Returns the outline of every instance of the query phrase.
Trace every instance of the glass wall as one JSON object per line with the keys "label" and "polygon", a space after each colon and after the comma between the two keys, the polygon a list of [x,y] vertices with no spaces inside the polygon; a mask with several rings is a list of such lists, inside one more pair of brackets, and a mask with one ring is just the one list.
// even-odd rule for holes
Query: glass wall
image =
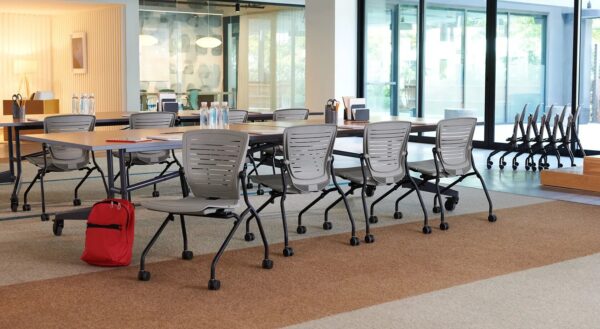
{"label": "glass wall", "polygon": [[580,31],[581,35],[580,48],[580,90],[579,99],[580,103],[578,127],[578,133],[584,148],[595,151],[600,150],[600,141],[598,137],[600,129],[600,52],[600,1],[596,0],[591,0],[588,9],[587,1],[582,2],[582,10]]}

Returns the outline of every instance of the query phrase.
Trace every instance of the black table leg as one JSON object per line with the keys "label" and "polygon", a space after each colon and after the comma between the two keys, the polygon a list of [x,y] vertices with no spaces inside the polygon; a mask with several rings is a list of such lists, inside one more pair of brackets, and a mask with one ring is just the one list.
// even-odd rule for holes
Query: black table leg
{"label": "black table leg", "polygon": [[16,156],[14,159],[16,163],[16,174],[13,191],[11,197],[11,210],[15,213],[18,209],[19,200],[18,196],[20,192],[22,175],[21,153],[20,136],[20,132],[18,127],[14,127],[15,146]]}
{"label": "black table leg", "polygon": [[12,128],[13,127],[7,127],[7,131],[9,160],[9,171],[0,172],[0,183],[11,183],[15,181],[14,162],[13,138]]}

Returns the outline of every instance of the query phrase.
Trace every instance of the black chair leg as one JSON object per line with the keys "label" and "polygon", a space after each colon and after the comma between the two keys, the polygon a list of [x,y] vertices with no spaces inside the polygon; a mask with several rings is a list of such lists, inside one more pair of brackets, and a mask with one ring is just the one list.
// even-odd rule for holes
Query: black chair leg
{"label": "black chair leg", "polygon": [[[333,163],[333,159],[330,163],[330,171],[332,176],[332,180],[334,185],[341,197],[344,203],[351,225],[351,237],[350,242],[351,246],[356,246],[361,243],[356,235],[356,227],[354,219],[346,196],[354,190],[353,187],[345,193],[343,191],[337,182],[336,178]],[[327,216],[327,212],[326,215]]]}
{"label": "black chair leg", "polygon": [[302,225],[302,215],[316,204],[332,191],[336,189],[327,189],[329,190],[324,190],[321,194],[308,205],[299,212],[298,219],[298,223],[297,232],[298,234],[302,234],[306,233],[306,227]]}
{"label": "black chair leg", "polygon": [[93,169],[87,169],[87,171],[83,178],[81,179],[77,185],[74,190],[74,195],[73,204],[77,206],[81,204],[81,202],[78,197],[78,191],[79,189],[87,179],[93,171]]}
{"label": "black chair leg", "polygon": [[138,273],[138,280],[145,281],[150,280],[150,272],[145,271],[145,259],[148,253],[162,232],[169,222],[174,220],[173,214],[169,214],[163,222],[155,234],[151,239],[148,244],[145,248],[141,256],[140,261],[140,269]]}
{"label": "black chair leg", "polygon": [[294,255],[294,253],[293,248],[289,247],[289,240],[288,233],[287,220],[285,206],[286,195],[287,194],[283,193],[280,200],[280,204],[282,219],[284,235],[284,247],[283,254],[285,257],[289,257]]}
{"label": "black chair leg", "polygon": [[263,227],[262,222],[257,212],[252,208],[249,209],[252,214],[256,219],[257,225],[260,233],[264,248],[264,257],[262,265],[263,268],[268,269],[272,268],[273,264],[273,263],[269,258],[269,247]]}
{"label": "black chair leg", "polygon": [[366,231],[365,240],[366,243],[372,243],[375,241],[373,236],[370,231],[369,215],[366,198],[367,198],[366,193],[367,186],[365,185],[364,185],[361,190],[361,197],[364,215],[365,217],[365,227]]}
{"label": "black chair leg", "polygon": [[[440,179],[439,175],[437,175],[435,184],[436,188],[436,192],[435,199],[439,202],[440,218],[441,220],[440,225],[440,229],[443,230],[447,230],[449,227],[448,223],[446,222],[445,221],[444,207],[442,206],[442,202],[440,189],[439,182],[440,184]],[[435,209],[435,204],[434,207]]]}
{"label": "black chair leg", "polygon": [[183,242],[183,246],[182,259],[187,260],[191,260],[193,257],[193,252],[188,249],[188,239],[184,215],[180,215],[180,219],[182,234]]}
{"label": "black chair leg", "polygon": [[259,207],[256,211],[252,211],[250,216],[246,219],[246,230],[245,235],[244,237],[245,241],[252,241],[255,239],[254,235],[250,230],[250,226],[251,220],[256,216],[254,215],[259,213],[277,197],[277,195],[273,193],[270,198]]}
{"label": "black chair leg", "polygon": [[40,178],[41,174],[41,170],[38,170],[37,174],[28,186],[24,193],[23,202],[23,211],[29,211],[31,210],[31,206],[28,203],[28,195],[30,191],[34,185],[36,181]]}
{"label": "black chair leg", "polygon": [[216,255],[215,255],[211,264],[211,274],[210,279],[208,283],[208,290],[220,290],[220,281],[216,279],[216,267],[220,258],[224,252],[231,239],[237,230],[243,220],[238,216],[234,214],[235,222],[233,227],[229,233],[221,246],[218,251]]}
{"label": "black chair leg", "polygon": [[[430,234],[432,231],[430,225],[429,227],[428,219],[428,215],[422,196],[418,187],[416,183],[413,178],[409,175],[408,176],[408,177],[410,181],[413,186],[414,191],[416,191],[417,196],[423,212],[424,218],[424,225],[422,231],[425,234]],[[399,206],[397,202],[396,207]],[[408,192],[412,192],[412,189],[411,191]]]}

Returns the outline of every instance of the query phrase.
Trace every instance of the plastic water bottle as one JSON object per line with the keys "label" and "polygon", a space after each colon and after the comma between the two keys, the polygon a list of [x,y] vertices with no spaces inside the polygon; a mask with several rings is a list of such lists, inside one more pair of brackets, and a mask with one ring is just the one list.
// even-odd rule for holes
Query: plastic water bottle
{"label": "plastic water bottle", "polygon": [[79,105],[80,107],[79,101],[79,97],[74,93],[72,97],[72,114],[79,114]]}
{"label": "plastic water bottle", "polygon": [[222,102],[221,107],[221,127],[225,129],[228,129],[229,127],[229,111],[228,102]]}
{"label": "plastic water bottle", "polygon": [[200,120],[200,125],[202,128],[206,128],[209,127],[209,113],[207,105],[207,102],[201,102],[200,115],[199,114]]}
{"label": "plastic water bottle", "polygon": [[88,99],[88,114],[93,115],[95,115],[95,98],[93,93],[91,93]]}
{"label": "plastic water bottle", "polygon": [[88,114],[88,110],[89,106],[88,98],[87,94],[83,93],[80,98],[80,108],[79,113],[82,114]]}
{"label": "plastic water bottle", "polygon": [[210,128],[214,128],[212,129],[218,128],[218,106],[216,102],[211,102],[211,106],[209,112],[209,118]]}

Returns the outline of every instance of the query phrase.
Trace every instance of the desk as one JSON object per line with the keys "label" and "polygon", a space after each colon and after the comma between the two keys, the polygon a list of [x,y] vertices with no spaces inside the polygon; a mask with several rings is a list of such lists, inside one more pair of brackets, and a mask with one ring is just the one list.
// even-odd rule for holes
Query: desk
{"label": "desk", "polygon": [[[179,138],[165,141],[155,140],[136,143],[107,142],[108,139],[124,139],[128,137],[144,137],[160,135],[172,136],[199,129],[209,129],[195,126],[154,129],[140,129],[124,131],[102,131],[29,135],[23,136],[24,140],[46,144],[62,146],[85,149],[83,150],[106,152],[107,160],[107,182],[109,186],[109,198],[118,193],[126,200],[131,192],[157,183],[178,177],[178,172],[168,173],[158,178],[154,178],[130,185],[127,175],[120,175],[119,187],[115,186],[114,180],[115,172],[113,166],[113,150],[118,150],[119,155],[118,159],[120,172],[126,172],[125,153],[132,152],[172,149],[180,149],[183,141]],[[318,119],[310,120],[262,123],[231,124],[229,129],[249,133],[249,144],[253,146],[267,143],[272,144],[281,144],[285,128],[290,126],[314,124]],[[347,126],[343,125],[338,128],[337,137],[353,137],[362,136],[365,124],[355,124]],[[77,210],[57,214],[55,220],[61,225],[65,219],[86,219],[90,208]],[[421,131],[430,131],[435,130],[436,124],[416,124],[415,128]],[[338,155],[352,156],[356,154],[346,150],[335,150]],[[420,184],[427,191],[436,191],[427,184]]]}
{"label": "desk", "polygon": [[[18,210],[22,171],[21,162],[22,158],[21,151],[21,131],[25,130],[42,129],[44,118],[55,114],[41,114],[37,115],[28,115],[26,119],[15,119],[11,116],[7,115],[0,116],[0,127],[7,127],[7,133],[9,157],[9,171],[0,172],[0,183],[5,182],[9,182],[14,183],[10,201],[12,211],[15,212]],[[131,114],[136,112],[98,112],[96,115],[96,126],[112,126],[127,125]],[[180,111],[178,114],[178,122],[199,122],[198,111]],[[258,112],[249,112],[248,121],[263,121],[272,119],[272,113]],[[312,112],[311,114],[318,118],[323,112]]]}

